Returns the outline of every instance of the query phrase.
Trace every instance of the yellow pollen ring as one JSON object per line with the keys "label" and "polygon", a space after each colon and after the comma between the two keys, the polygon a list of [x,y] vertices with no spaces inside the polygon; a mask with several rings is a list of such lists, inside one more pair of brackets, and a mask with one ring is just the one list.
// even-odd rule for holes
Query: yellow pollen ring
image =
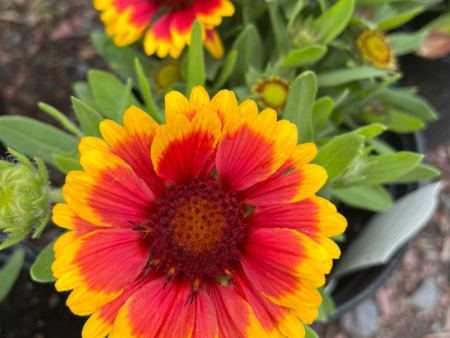
{"label": "yellow pollen ring", "polygon": [[279,111],[283,110],[286,104],[288,92],[289,92],[289,84],[283,81],[279,78],[270,78],[269,80],[257,83],[254,87],[254,91],[259,98],[262,103],[265,107],[275,109],[273,110]]}
{"label": "yellow pollen ring", "polygon": [[391,69],[395,67],[395,58],[394,53],[388,43],[386,38],[383,34],[378,31],[366,30],[360,36],[357,41],[357,45],[363,55],[363,57],[377,67],[382,68],[386,68]]}

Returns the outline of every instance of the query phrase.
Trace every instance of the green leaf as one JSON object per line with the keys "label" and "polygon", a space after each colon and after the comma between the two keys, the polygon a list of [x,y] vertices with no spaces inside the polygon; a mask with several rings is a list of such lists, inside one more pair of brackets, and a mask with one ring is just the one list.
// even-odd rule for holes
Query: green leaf
{"label": "green leaf", "polygon": [[366,141],[378,154],[382,155],[386,155],[395,154],[396,152],[396,150],[391,146],[387,143],[381,140],[375,139],[370,139]]}
{"label": "green leaf", "polygon": [[74,109],[83,131],[86,136],[89,136],[101,138],[101,134],[99,126],[101,121],[103,121],[103,117],[95,110],[83,102],[72,96],[72,101]]}
{"label": "green leaf", "polygon": [[4,267],[0,271],[0,303],[5,299],[11,290],[14,284],[19,276],[23,263],[25,255],[24,250],[20,249],[16,249],[12,254],[10,258]]}
{"label": "green leaf", "polygon": [[[111,119],[117,121],[117,118],[121,113],[122,105],[121,101],[124,97],[126,92],[126,86],[115,76],[106,72],[97,70],[89,70],[88,77],[89,83],[101,113]],[[132,105],[139,107],[141,106],[133,95],[130,95],[128,101],[125,105],[129,107]]]}
{"label": "green leaf", "polygon": [[348,83],[353,81],[365,79],[385,76],[387,74],[386,71],[378,68],[368,67],[358,67],[360,68],[343,69],[339,69],[318,74],[317,77],[319,87],[323,88],[336,86]]}
{"label": "green leaf", "polygon": [[133,94],[132,93],[133,83],[131,78],[129,78],[126,83],[125,91],[124,92],[120,100],[119,105],[118,114],[115,120],[118,124],[122,124],[123,122],[123,118],[124,114],[126,111],[130,106],[130,104],[131,98]]}
{"label": "green leaf", "polygon": [[403,55],[412,52],[422,41],[428,35],[428,31],[423,30],[413,33],[395,33],[388,35],[388,41],[390,45],[397,55]]}
{"label": "green leaf", "polygon": [[328,181],[330,182],[340,174],[350,163],[357,154],[360,147],[364,141],[364,137],[360,135],[349,133],[343,134],[336,137],[321,148],[313,162],[320,165],[326,169],[328,174]]}
{"label": "green leaf", "polygon": [[390,182],[393,183],[405,183],[414,182],[431,179],[435,178],[441,175],[441,172],[432,166],[424,164],[419,164],[412,169],[412,170]]}
{"label": "green leaf", "polygon": [[329,97],[323,97],[319,99],[318,98],[314,104],[312,115],[312,122],[314,131],[317,131],[326,121],[329,117],[333,109],[333,100]]}
{"label": "green leaf", "polygon": [[51,116],[55,118],[58,122],[60,122],[65,129],[80,138],[83,138],[85,135],[62,113],[55,108],[47,104],[40,102],[39,104],[38,102],[38,107],[43,111],[47,113]]}
{"label": "green leaf", "polygon": [[326,322],[328,321],[328,317],[334,314],[335,313],[335,309],[336,307],[334,301],[331,296],[327,293],[325,292],[324,287],[322,287],[318,289],[318,290],[322,298],[322,302],[318,310],[319,311],[319,315],[315,322]]}
{"label": "green leaf", "polygon": [[379,115],[368,113],[362,115],[363,119],[367,122],[377,122],[381,123],[386,126],[391,130],[398,133],[408,133],[416,131],[424,128],[425,126],[423,122],[419,119],[399,111],[395,111],[394,109],[389,109],[383,115]]}
{"label": "green leaf", "polygon": [[313,131],[312,116],[316,92],[316,78],[313,72],[307,71],[298,76],[293,83],[289,91],[283,118],[297,125],[298,133],[298,143],[313,142]]}
{"label": "green leaf", "polygon": [[31,276],[34,281],[43,283],[48,282],[53,282],[57,280],[53,275],[51,268],[52,265],[55,260],[55,254],[53,249],[55,242],[58,240],[56,239],[45,247],[38,256],[36,260],[31,268],[30,273]]}
{"label": "green leaf", "polygon": [[285,59],[282,65],[283,68],[291,67],[293,66],[297,67],[310,64],[317,61],[323,57],[327,50],[326,46],[315,45],[317,46],[311,46],[300,49],[295,50],[290,52]]}
{"label": "green leaf", "polygon": [[205,70],[204,55],[202,39],[202,24],[197,19],[193,25],[191,43],[189,48],[188,61],[187,89],[186,96],[189,97],[193,88],[196,86],[205,86]]}
{"label": "green leaf", "polygon": [[136,56],[135,61],[135,69],[139,83],[142,95],[144,99],[146,105],[149,110],[150,115],[154,120],[160,124],[163,122],[157,111],[153,98],[152,92],[143,68],[138,58]]}
{"label": "green leaf", "polygon": [[263,48],[261,39],[255,27],[251,24],[248,24],[235,40],[231,50],[233,51],[237,51],[237,57],[236,64],[230,78],[230,87],[237,87],[246,84],[245,74],[246,74],[250,66],[261,72],[263,64]]}
{"label": "green leaf", "polygon": [[422,98],[398,89],[386,89],[380,98],[392,104],[403,111],[420,118],[421,120],[428,121],[436,120],[438,117],[438,113],[430,105],[427,101]]}
{"label": "green leaf", "polygon": [[8,146],[31,157],[36,156],[48,163],[53,164],[52,154],[67,153],[77,149],[79,141],[75,138],[64,132],[56,128],[30,118],[19,116],[5,116],[0,118],[0,139]]}
{"label": "green leaf", "polygon": [[392,207],[392,199],[388,191],[383,187],[379,185],[375,185],[371,186],[366,186],[354,187],[343,189],[332,189],[332,196],[344,203],[348,205],[356,208],[378,212],[386,210]]}
{"label": "green leaf", "polygon": [[2,250],[20,242],[21,241],[26,237],[27,237],[32,228],[32,224],[31,224],[27,227],[22,229],[21,232],[10,234],[0,245],[0,250]]}
{"label": "green leaf", "polygon": [[309,326],[305,324],[303,324],[303,325],[305,329],[305,334],[304,338],[319,338],[319,337],[315,331]]}
{"label": "green leaf", "polygon": [[76,156],[69,155],[65,154],[54,154],[52,155],[54,163],[58,169],[62,172],[67,174],[71,171],[83,171],[83,169],[80,163],[80,155]]}
{"label": "green leaf", "polygon": [[236,50],[232,50],[227,56],[226,61],[218,78],[214,86],[213,91],[217,92],[224,87],[225,83],[227,82],[231,75],[235,67],[238,53]]}
{"label": "green leaf", "polygon": [[290,43],[287,32],[286,25],[280,12],[278,6],[278,0],[266,0],[268,7],[273,30],[278,49],[281,53],[285,55],[289,51],[291,43]]}
{"label": "green leaf", "polygon": [[356,133],[365,137],[365,140],[367,140],[377,136],[387,129],[387,127],[383,125],[376,123],[370,125],[364,126],[353,131],[353,133]]}
{"label": "green leaf", "polygon": [[356,165],[355,169],[343,176],[333,182],[333,188],[343,188],[355,186],[372,185],[376,185],[390,182],[405,174],[411,170],[420,162],[423,157],[423,155],[405,151],[390,155],[369,156]]}
{"label": "green leaf", "polygon": [[323,44],[327,44],[333,40],[344,30],[352,16],[354,8],[354,0],[341,0],[338,2],[327,11],[317,18],[314,24],[319,33],[320,39]]}
{"label": "green leaf", "polygon": [[96,110],[99,110],[96,100],[93,94],[90,86],[87,82],[79,81],[80,82],[75,82],[72,86],[73,91],[75,96],[83,102],[89,106]]}
{"label": "green leaf", "polygon": [[378,23],[378,28],[382,30],[390,30],[398,27],[408,22],[423,11],[425,7],[416,7],[411,9],[400,14],[390,18]]}

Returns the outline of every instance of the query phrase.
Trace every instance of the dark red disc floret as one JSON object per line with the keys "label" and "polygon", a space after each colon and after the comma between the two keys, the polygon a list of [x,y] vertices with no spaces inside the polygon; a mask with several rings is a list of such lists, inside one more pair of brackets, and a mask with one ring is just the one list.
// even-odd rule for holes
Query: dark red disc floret
{"label": "dark red disc floret", "polygon": [[156,269],[166,274],[176,273],[184,275],[192,282],[197,279],[201,280],[206,276],[214,278],[218,275],[225,276],[225,271],[232,271],[233,262],[239,261],[241,257],[239,246],[250,232],[243,215],[247,212],[247,205],[237,202],[235,193],[222,193],[216,181],[211,175],[206,181],[196,179],[188,186],[169,186],[166,199],[156,200],[157,211],[148,225],[152,230],[150,238],[152,247],[152,260],[158,262]]}

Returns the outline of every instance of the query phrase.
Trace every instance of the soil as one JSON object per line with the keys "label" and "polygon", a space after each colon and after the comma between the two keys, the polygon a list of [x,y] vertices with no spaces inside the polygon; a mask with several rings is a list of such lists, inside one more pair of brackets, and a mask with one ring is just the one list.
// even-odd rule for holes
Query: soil
{"label": "soil", "polygon": [[[109,69],[90,44],[89,34],[96,29],[104,29],[90,0],[0,0],[0,95],[4,98],[8,115],[21,115],[35,118],[60,128],[52,118],[38,109],[37,102],[45,102],[61,111],[70,118],[75,118],[70,104],[71,86],[75,81],[85,80],[89,68]],[[450,285],[448,281],[450,262],[450,184],[446,186],[441,199],[442,203],[434,218],[417,237],[398,270],[379,290],[374,299],[379,309],[378,330],[374,337],[391,337],[400,338],[407,337],[450,338]],[[23,271],[9,296],[0,305],[0,338],[42,338],[79,337],[86,318],[74,316],[65,304],[68,294],[56,292],[53,284],[39,284],[31,281],[28,272]],[[443,145],[450,138],[446,124],[450,117],[448,91],[443,88],[449,88],[450,66],[444,66],[437,61],[424,61],[413,56],[401,57],[401,69],[405,74],[401,85],[421,85],[420,92],[431,101],[444,116],[443,120],[433,124],[426,134],[432,147],[426,158],[441,169],[446,182],[450,182],[450,147]],[[435,308],[425,311],[414,310],[408,304],[408,299],[427,277],[435,277],[438,282],[439,292]],[[320,325],[315,327],[321,338],[348,338],[352,335],[341,328],[339,320],[327,325]],[[41,249],[63,231],[50,223],[41,239],[32,243]],[[51,180],[55,186],[62,186],[64,176],[53,169],[51,173]]]}

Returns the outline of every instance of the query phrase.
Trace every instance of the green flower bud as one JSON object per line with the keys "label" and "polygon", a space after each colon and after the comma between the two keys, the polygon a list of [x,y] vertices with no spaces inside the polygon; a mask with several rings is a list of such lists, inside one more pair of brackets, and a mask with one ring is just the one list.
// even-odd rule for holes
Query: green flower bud
{"label": "green flower bud", "polygon": [[290,39],[293,45],[298,48],[302,48],[318,44],[319,40],[319,35],[317,30],[313,23],[311,18],[304,21],[296,21],[290,29],[289,34]]}
{"label": "green flower bud", "polygon": [[42,160],[35,158],[36,167],[31,163],[27,157],[9,148],[9,152],[18,159],[15,163],[4,161],[0,161],[0,228],[10,236],[0,244],[0,250],[15,244],[22,240],[33,230],[33,239],[40,235],[48,222],[49,214],[49,195],[48,172]]}

